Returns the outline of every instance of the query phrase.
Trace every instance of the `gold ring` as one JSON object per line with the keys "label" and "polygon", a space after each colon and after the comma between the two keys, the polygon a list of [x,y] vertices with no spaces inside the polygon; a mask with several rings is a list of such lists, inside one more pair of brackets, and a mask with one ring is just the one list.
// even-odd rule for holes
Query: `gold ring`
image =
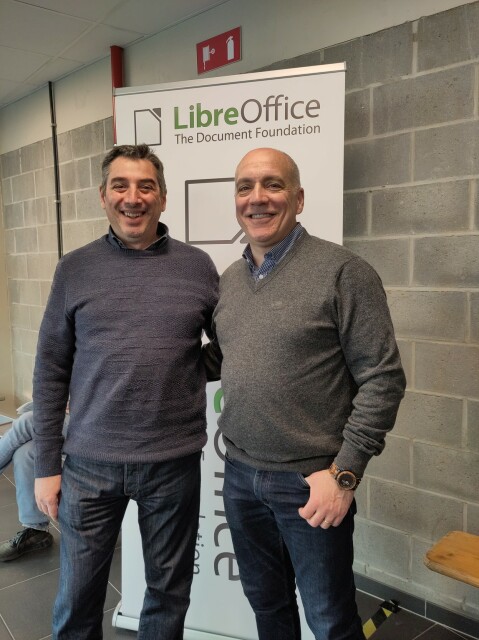
{"label": "gold ring", "polygon": [[329,521],[326,520],[326,519],[322,521],[324,522],[322,523],[325,523],[329,525],[332,525],[333,523]]}

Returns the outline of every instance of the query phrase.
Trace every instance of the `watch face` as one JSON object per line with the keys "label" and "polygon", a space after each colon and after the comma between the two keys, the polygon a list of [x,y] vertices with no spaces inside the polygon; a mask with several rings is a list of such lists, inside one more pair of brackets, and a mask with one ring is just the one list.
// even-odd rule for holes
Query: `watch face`
{"label": "watch face", "polygon": [[346,489],[353,489],[356,485],[357,481],[355,476],[352,472],[348,471],[343,471],[338,474],[337,478],[337,482],[341,488]]}

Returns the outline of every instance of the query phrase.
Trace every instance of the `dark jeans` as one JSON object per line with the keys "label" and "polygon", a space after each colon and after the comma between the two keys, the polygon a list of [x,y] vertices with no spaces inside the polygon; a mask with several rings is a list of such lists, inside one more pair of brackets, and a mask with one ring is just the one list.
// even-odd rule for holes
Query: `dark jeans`
{"label": "dark jeans", "polygon": [[147,587],[140,619],[138,638],[142,640],[181,640],[193,575],[194,555],[199,513],[200,479],[200,452],[187,457],[160,463],[128,464],[112,464],[98,463],[68,455],[63,468],[59,520],[61,531],[61,551],[60,582],[53,615],[53,638],[61,640],[94,640],[102,638],[102,618],[111,561],[122,521],[129,499],[134,499],[138,505],[138,517],[142,540]]}
{"label": "dark jeans", "polygon": [[224,500],[227,520],[230,528],[243,588],[256,616],[259,640],[300,640],[301,635],[295,588],[297,582],[308,624],[317,640],[365,640],[355,601],[355,587],[352,569],[353,555],[354,504],[339,527],[313,528],[298,515],[298,508],[306,504],[310,489],[301,473],[260,471],[227,458],[225,471]]}

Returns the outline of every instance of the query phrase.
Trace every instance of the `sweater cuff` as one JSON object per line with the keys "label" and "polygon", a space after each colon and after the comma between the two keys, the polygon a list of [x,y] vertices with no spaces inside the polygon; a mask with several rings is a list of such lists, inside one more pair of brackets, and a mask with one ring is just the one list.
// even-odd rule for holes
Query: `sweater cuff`
{"label": "sweater cuff", "polygon": [[341,469],[351,471],[359,478],[363,476],[367,465],[371,457],[371,455],[355,448],[346,441],[344,441],[334,461],[337,466]]}

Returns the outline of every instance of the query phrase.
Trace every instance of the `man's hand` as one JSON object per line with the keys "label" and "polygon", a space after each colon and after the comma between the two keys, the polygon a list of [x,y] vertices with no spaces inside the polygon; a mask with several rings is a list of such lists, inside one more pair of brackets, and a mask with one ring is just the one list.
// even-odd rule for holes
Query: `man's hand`
{"label": "man's hand", "polygon": [[41,511],[52,519],[56,520],[58,515],[58,506],[60,497],[61,479],[61,474],[53,476],[35,479],[35,497],[38,508]]}
{"label": "man's hand", "polygon": [[310,497],[305,506],[299,509],[299,515],[305,519],[312,527],[320,527],[324,529],[339,525],[348,511],[354,497],[354,492],[339,488],[336,482],[327,469],[316,472],[305,478],[306,482],[310,485]]}

